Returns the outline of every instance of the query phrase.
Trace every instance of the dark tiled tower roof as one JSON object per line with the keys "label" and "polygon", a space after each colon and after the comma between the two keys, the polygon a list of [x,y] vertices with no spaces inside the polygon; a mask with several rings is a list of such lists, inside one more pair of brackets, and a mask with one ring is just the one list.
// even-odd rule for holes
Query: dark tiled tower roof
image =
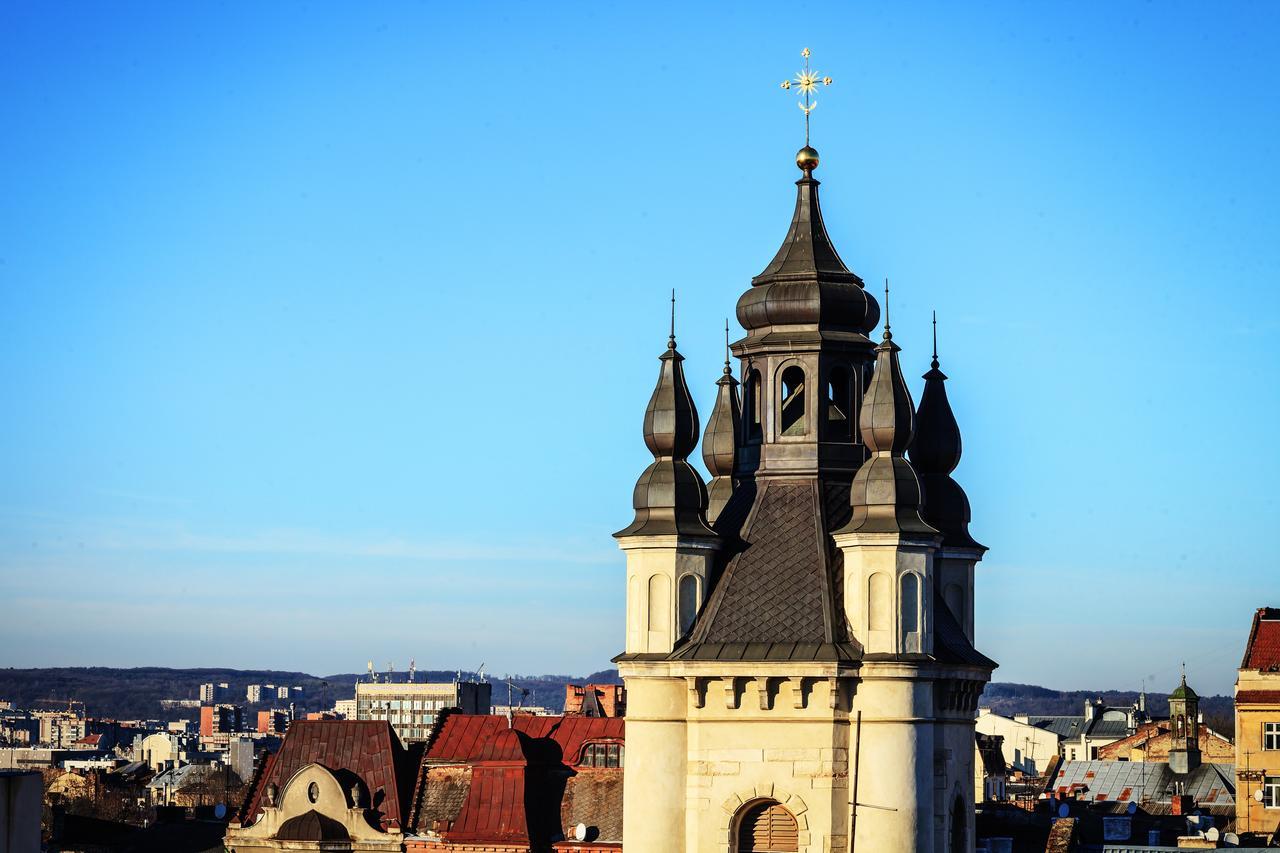
{"label": "dark tiled tower roof", "polygon": [[[815,159],[803,161],[792,219],[780,249],[737,302],[737,316],[748,335],[731,347],[743,365],[743,397],[732,480],[727,469],[727,418],[710,424],[703,455],[713,476],[732,487],[724,506],[713,503],[715,528],[725,544],[717,555],[710,592],[690,630],[669,655],[674,659],[855,661],[862,651],[850,636],[842,601],[843,556],[830,535],[849,519],[849,483],[866,454],[852,427],[865,376],[869,375],[873,344],[865,335],[879,320],[879,306],[858,277],[845,266],[826,232],[812,171]],[[729,375],[721,380],[717,405],[728,407],[736,391]],[[828,387],[841,387],[836,399],[828,400]]]}
{"label": "dark tiled tower roof", "polygon": [[857,471],[851,489],[852,513],[849,524],[840,532],[938,534],[921,516],[922,490],[915,471],[904,455],[913,438],[915,419],[912,401],[902,373],[898,355],[900,348],[893,340],[887,319],[882,341],[875,351],[876,357],[873,379],[865,395],[859,424],[863,440],[871,456]]}
{"label": "dark tiled tower roof", "polygon": [[717,382],[717,395],[702,443],[702,457],[712,478],[708,486],[709,501],[707,512],[708,521],[714,523],[729,500],[733,489],[733,476],[737,460],[737,445],[741,427],[741,408],[738,392],[738,381],[734,378],[727,352],[723,374]]}
{"label": "dark tiled tower roof", "polygon": [[934,351],[930,370],[923,375],[925,383],[916,417],[916,433],[909,451],[910,460],[920,479],[924,492],[923,518],[942,533],[944,547],[986,550],[984,546],[974,540],[969,532],[970,507],[966,494],[951,475],[960,462],[962,451],[961,433],[951,408],[944,383],[948,378],[939,368],[935,333]]}
{"label": "dark tiled tower roof", "polygon": [[614,535],[618,537],[640,535],[675,535],[715,536],[706,522],[707,492],[701,477],[687,460],[698,444],[699,420],[683,371],[683,357],[677,352],[674,331],[660,359],[661,365],[658,381],[645,412],[643,425],[644,441],[655,459],[640,476],[633,493],[634,520],[631,525]]}

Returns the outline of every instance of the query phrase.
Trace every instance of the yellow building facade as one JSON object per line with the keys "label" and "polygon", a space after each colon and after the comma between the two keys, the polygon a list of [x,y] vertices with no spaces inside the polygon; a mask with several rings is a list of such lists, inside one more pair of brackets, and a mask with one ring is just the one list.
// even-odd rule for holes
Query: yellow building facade
{"label": "yellow building facade", "polygon": [[774,260],[738,300],[737,316],[747,335],[731,345],[740,381],[727,358],[702,446],[713,496],[689,461],[701,432],[673,328],[644,421],[644,438],[655,459],[635,485],[633,524],[615,535],[627,559],[626,648],[616,659],[628,693],[624,844],[628,849],[682,853],[777,851],[906,851],[959,853],[973,849],[974,721],[977,699],[995,664],[973,648],[973,576],[985,548],[968,535],[969,504],[951,475],[960,458],[960,439],[935,352],[918,411],[910,398],[887,317],[877,346],[868,336],[880,324],[881,306],[842,261],[828,238],[818,201],[817,153],[806,146],[796,158],[803,173],[790,229]]}
{"label": "yellow building facade", "polygon": [[1275,835],[1280,827],[1280,608],[1261,608],[1255,613],[1235,688],[1237,803],[1237,831]]}

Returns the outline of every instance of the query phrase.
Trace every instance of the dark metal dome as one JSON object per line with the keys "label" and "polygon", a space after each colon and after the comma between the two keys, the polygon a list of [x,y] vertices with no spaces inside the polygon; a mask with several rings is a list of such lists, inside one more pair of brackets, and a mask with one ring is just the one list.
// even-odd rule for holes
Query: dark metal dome
{"label": "dark metal dome", "polygon": [[820,209],[817,180],[807,174],[797,184],[797,201],[790,228],[774,259],[752,282],[752,287],[739,298],[736,311],[739,322],[749,331],[780,325],[816,325],[821,328],[869,334],[879,322],[880,310],[876,301],[864,288],[862,279],[845,266],[827,234]]}

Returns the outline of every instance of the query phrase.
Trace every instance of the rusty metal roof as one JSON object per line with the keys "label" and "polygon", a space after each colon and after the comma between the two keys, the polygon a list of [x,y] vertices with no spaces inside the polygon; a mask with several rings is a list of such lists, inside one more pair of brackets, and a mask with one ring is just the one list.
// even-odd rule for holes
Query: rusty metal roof
{"label": "rusty metal roof", "polygon": [[270,756],[262,772],[255,779],[247,795],[239,816],[241,824],[250,824],[261,811],[263,792],[269,783],[281,788],[300,769],[312,763],[320,764],[335,772],[348,772],[359,778],[371,802],[381,797],[378,807],[382,827],[403,826],[420,751],[405,751],[387,721],[317,720],[295,720],[290,725],[278,752]]}
{"label": "rusty metal roof", "polygon": [[1234,765],[1223,763],[1203,763],[1187,775],[1174,774],[1167,762],[1137,762],[1092,760],[1064,762],[1047,788],[1050,793],[1067,793],[1074,789],[1084,792],[1084,798],[1090,800],[1153,802],[1169,801],[1174,782],[1184,785],[1184,792],[1198,803],[1223,805],[1235,802]]}

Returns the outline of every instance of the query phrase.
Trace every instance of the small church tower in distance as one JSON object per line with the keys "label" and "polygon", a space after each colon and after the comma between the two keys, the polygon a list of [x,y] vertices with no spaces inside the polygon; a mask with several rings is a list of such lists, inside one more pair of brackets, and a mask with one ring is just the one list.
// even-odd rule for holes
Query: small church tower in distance
{"label": "small church tower in distance", "polygon": [[1171,771],[1177,774],[1186,774],[1196,769],[1201,763],[1201,753],[1199,747],[1199,721],[1198,695],[1187,684],[1184,670],[1181,679],[1181,684],[1169,695],[1169,709],[1171,738],[1169,756],[1169,766]]}
{"label": "small church tower in distance", "polygon": [[[673,331],[644,420],[644,440],[655,458],[634,488],[634,522],[615,535],[627,558],[626,649],[615,658],[628,691],[623,840],[628,849],[669,853],[874,853],[962,853],[973,850],[973,749],[976,700],[996,664],[973,648],[973,574],[985,548],[968,536],[969,502],[951,476],[960,459],[960,436],[935,355],[918,412],[904,380],[898,345],[880,304],[839,256],[827,232],[818,198],[818,153],[807,142],[795,159],[801,172],[791,224],[773,259],[738,299],[736,315],[746,334],[730,346],[741,384],[726,367],[704,439],[703,456],[713,477],[711,494],[688,460],[697,445],[698,423]],[[796,76],[807,120],[812,88],[831,81],[811,71]]]}

